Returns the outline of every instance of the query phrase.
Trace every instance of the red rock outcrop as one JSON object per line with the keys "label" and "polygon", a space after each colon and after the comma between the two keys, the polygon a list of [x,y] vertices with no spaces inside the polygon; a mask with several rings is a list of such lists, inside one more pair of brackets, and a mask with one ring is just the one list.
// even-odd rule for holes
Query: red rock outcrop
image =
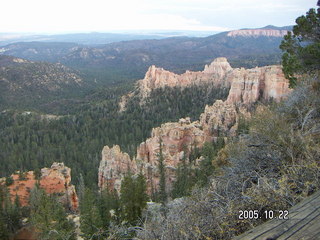
{"label": "red rock outcrop", "polygon": [[15,174],[11,175],[14,181],[8,188],[13,202],[17,194],[18,195],[22,206],[25,206],[29,204],[29,200],[30,192],[37,182],[38,181],[41,188],[42,188],[49,194],[58,194],[59,201],[69,208],[74,211],[78,209],[78,198],[75,189],[74,185],[71,184],[71,168],[65,167],[63,163],[53,163],[50,168],[45,168],[41,169],[41,175],[39,179],[35,179],[35,176],[33,171],[26,172],[22,179],[21,177],[20,179],[19,174]]}

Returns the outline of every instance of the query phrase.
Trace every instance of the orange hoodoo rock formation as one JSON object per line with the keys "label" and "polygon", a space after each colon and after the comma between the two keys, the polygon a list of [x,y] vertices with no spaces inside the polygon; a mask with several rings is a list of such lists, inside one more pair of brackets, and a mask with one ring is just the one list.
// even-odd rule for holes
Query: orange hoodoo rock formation
{"label": "orange hoodoo rock formation", "polygon": [[166,170],[166,176],[167,188],[170,189],[173,181],[175,180],[175,170],[185,154],[188,154],[193,147],[202,147],[205,142],[214,140],[219,136],[234,136],[238,127],[240,117],[249,117],[250,113],[248,109],[250,105],[260,100],[268,100],[273,99],[277,102],[291,92],[288,86],[288,81],[282,72],[281,66],[269,66],[251,69],[232,69],[225,58],[218,58],[205,68],[203,72],[190,72],[188,70],[185,74],[179,75],[160,69],[154,67],[150,67],[144,79],[138,82],[138,84],[141,98],[147,97],[152,90],[161,87],[167,86],[171,87],[176,86],[180,86],[185,87],[191,84],[200,84],[209,82],[213,82],[218,86],[230,86],[229,94],[226,101],[218,100],[211,106],[206,106],[204,112],[200,117],[200,121],[191,122],[189,118],[181,119],[177,122],[163,124],[159,127],[152,130],[151,137],[141,144],[137,149],[137,155],[132,161],[127,154],[121,152],[119,146],[114,146],[113,148],[105,147],[102,153],[102,159],[99,169],[99,187],[104,188],[110,186],[119,191],[122,178],[129,168],[134,173],[142,172],[147,180],[148,193],[157,189],[159,181],[158,163],[159,153],[159,142],[161,138],[162,148]]}
{"label": "orange hoodoo rock formation", "polygon": [[[48,194],[58,194],[58,198],[60,202],[67,206],[74,211],[78,209],[78,198],[75,189],[74,185],[71,184],[71,168],[65,167],[63,163],[53,163],[50,168],[41,168],[41,175],[39,179],[39,183],[40,187],[44,189]],[[17,194],[18,195],[22,206],[25,206],[29,204],[30,191],[35,185],[38,180],[35,179],[34,171],[28,171],[22,179],[20,179],[19,174],[15,174],[11,175],[14,181],[8,188],[11,196],[13,202]],[[4,184],[4,182],[1,183]]]}

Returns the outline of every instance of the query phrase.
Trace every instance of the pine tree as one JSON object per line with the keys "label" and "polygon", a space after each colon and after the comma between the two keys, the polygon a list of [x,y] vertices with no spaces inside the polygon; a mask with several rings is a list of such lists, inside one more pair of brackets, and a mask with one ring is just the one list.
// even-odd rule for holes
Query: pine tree
{"label": "pine tree", "polygon": [[79,181],[78,186],[77,192],[78,194],[79,203],[81,204],[82,199],[83,200],[85,192],[85,185],[83,175],[80,173]]}
{"label": "pine tree", "polygon": [[203,146],[201,152],[202,157],[203,155],[203,159],[200,163],[199,170],[198,168],[197,175],[197,184],[199,184],[199,186],[204,186],[208,183],[209,179],[209,177],[213,174],[215,169],[213,163],[214,158],[216,157],[219,150],[224,147],[224,140],[222,137],[218,137],[217,141],[215,142],[209,143],[211,142],[206,142]]}
{"label": "pine tree", "polygon": [[103,231],[103,224],[99,210],[96,204],[96,198],[94,192],[90,189],[86,188],[84,194],[83,199],[80,203],[80,207],[81,217],[80,219],[81,223],[81,232],[83,233],[83,237],[86,239],[99,239],[103,236],[98,235]]}
{"label": "pine tree", "polygon": [[10,177],[7,177],[5,182],[6,186],[8,186],[12,185],[14,181],[12,177],[13,176],[8,176]]}
{"label": "pine tree", "polygon": [[192,182],[193,174],[191,168],[191,164],[193,163],[189,162],[191,161],[187,162],[186,150],[181,162],[176,171],[176,180],[173,185],[172,193],[172,197],[175,198],[186,196],[191,193],[191,189],[193,185],[193,180]]}
{"label": "pine tree", "polygon": [[0,225],[1,231],[5,231],[2,234],[0,231],[0,236],[9,236],[15,233],[22,226],[21,222],[22,214],[20,202],[19,197],[16,195],[14,203],[12,203],[10,194],[8,190],[5,186],[1,186],[0,193],[0,202],[1,206],[0,211],[1,209],[0,216]]}
{"label": "pine tree", "polygon": [[67,215],[62,205],[58,202],[56,198],[47,195],[45,191],[35,186],[31,192],[30,201],[30,221],[32,225],[38,233],[40,239],[61,240],[65,240],[67,235],[69,240],[75,239],[75,233],[74,224],[67,219]]}
{"label": "pine tree", "polygon": [[12,206],[11,215],[12,223],[14,227],[14,230],[16,230],[21,226],[22,210],[19,197],[20,196],[16,195],[15,198],[14,202]]}
{"label": "pine tree", "polygon": [[137,217],[140,218],[141,218],[143,209],[145,209],[147,205],[147,201],[149,200],[149,197],[146,192],[147,186],[145,178],[142,173],[140,173],[135,180],[135,200],[137,208]]}
{"label": "pine tree", "polygon": [[283,52],[282,61],[283,69],[285,76],[289,79],[290,83],[290,87],[294,87],[297,81],[296,74],[300,74],[306,72],[311,72],[319,74],[320,64],[320,7],[316,10],[312,8],[306,14],[306,16],[301,16],[296,19],[296,24],[293,28],[293,32],[288,32],[281,44],[280,47]]}
{"label": "pine tree", "polygon": [[8,221],[8,214],[7,210],[8,207],[6,203],[7,203],[8,192],[6,187],[2,185],[0,185],[0,239],[4,239],[5,240],[9,239],[9,238],[12,233],[10,230],[9,225],[10,221]]}
{"label": "pine tree", "polygon": [[121,210],[121,218],[128,223],[133,225],[138,224],[139,220],[142,216],[142,210],[146,207],[148,199],[148,195],[146,193],[146,182],[144,176],[140,173],[136,178],[129,172],[122,181],[121,186],[120,196]]}
{"label": "pine tree", "polygon": [[120,206],[120,201],[117,193],[115,190],[111,191],[107,189],[105,189],[99,194],[98,205],[99,212],[103,223],[103,227],[104,229],[108,229],[109,225],[110,225],[111,221],[118,222],[118,218],[120,214],[119,212]]}
{"label": "pine tree", "polygon": [[121,218],[129,223],[134,224],[136,220],[136,211],[134,199],[135,191],[135,186],[134,182],[133,177],[130,172],[124,177],[124,178],[121,183],[120,197],[121,209]]}
{"label": "pine tree", "polygon": [[159,142],[159,148],[158,165],[158,169],[160,177],[159,184],[158,198],[159,202],[163,204],[164,206],[167,201],[166,183],[165,168],[163,152],[162,145],[162,140],[160,137]]}
{"label": "pine tree", "polygon": [[41,170],[38,168],[37,167],[34,171],[34,177],[36,180],[40,180],[41,174]]}

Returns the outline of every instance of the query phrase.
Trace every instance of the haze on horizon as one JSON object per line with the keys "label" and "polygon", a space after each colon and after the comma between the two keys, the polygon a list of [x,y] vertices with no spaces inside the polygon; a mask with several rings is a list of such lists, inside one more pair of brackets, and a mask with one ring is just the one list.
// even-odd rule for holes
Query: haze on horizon
{"label": "haze on horizon", "polygon": [[0,16],[0,32],[5,33],[59,33],[94,32],[165,30],[211,31],[216,32],[225,31],[234,29],[263,27],[267,25],[284,26],[293,25],[297,17],[303,15],[311,8],[316,6],[316,0],[244,0],[240,1],[232,0],[123,0],[112,1],[100,0],[58,0],[54,1],[42,0],[10,0],[2,3],[2,12]]}

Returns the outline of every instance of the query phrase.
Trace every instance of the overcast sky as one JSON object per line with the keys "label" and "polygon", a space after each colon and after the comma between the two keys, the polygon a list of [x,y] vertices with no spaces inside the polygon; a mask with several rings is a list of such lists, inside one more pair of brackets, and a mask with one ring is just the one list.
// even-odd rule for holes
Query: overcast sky
{"label": "overcast sky", "polygon": [[102,32],[118,30],[189,30],[212,31],[222,31],[234,29],[263,27],[269,24],[279,26],[293,25],[296,18],[306,13],[309,8],[316,7],[316,0],[202,0],[91,0],[5,0],[1,2],[0,25],[0,32],[37,32],[42,33],[85,32],[98,31]]}

